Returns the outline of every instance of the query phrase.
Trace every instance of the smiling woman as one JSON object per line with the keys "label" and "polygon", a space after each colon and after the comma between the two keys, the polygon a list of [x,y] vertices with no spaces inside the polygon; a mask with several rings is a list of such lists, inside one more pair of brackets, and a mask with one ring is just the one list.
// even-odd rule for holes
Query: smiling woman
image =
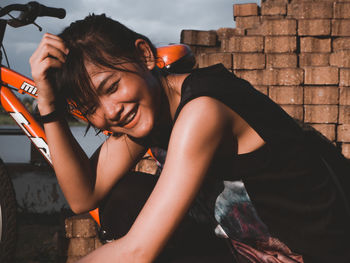
{"label": "smiling woman", "polygon": [[[44,126],[57,178],[68,202],[74,212],[79,213],[99,207],[103,232],[108,243],[84,258],[79,262],[234,262],[349,262],[350,256],[347,244],[341,241],[349,234],[347,199],[336,182],[345,178],[338,169],[334,177],[333,166],[337,163],[344,163],[344,158],[331,143],[323,140],[317,133],[304,131],[289,115],[267,97],[256,90],[246,81],[229,72],[220,64],[181,74],[173,74],[157,67],[158,56],[155,48],[148,38],[103,15],[92,15],[73,23],[59,35],[45,34],[39,46],[30,59],[33,76],[38,88],[38,107],[45,122]],[[67,101],[72,102],[91,124],[99,129],[109,130],[113,133],[89,160],[73,137],[62,115],[67,108]],[[131,170],[149,147],[157,155],[166,155],[160,176],[136,173]]]}

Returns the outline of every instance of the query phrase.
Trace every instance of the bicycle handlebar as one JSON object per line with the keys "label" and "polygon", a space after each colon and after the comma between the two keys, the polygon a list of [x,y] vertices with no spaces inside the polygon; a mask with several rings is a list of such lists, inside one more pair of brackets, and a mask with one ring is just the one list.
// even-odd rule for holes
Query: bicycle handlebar
{"label": "bicycle handlebar", "polygon": [[38,16],[42,16],[55,17],[61,19],[62,19],[66,16],[66,12],[65,9],[61,8],[48,7],[43,5],[36,2],[29,2],[28,5],[29,5],[33,8],[37,8]]}
{"label": "bicycle handlebar", "polygon": [[43,17],[43,16],[60,18],[61,19],[65,17],[66,13],[65,9],[61,8],[48,7],[33,1],[26,4],[12,4],[5,7],[0,10],[0,17],[6,15],[12,11],[21,11],[20,15],[16,18],[8,20],[8,24],[14,27],[18,27],[27,25],[33,23],[37,17]]}

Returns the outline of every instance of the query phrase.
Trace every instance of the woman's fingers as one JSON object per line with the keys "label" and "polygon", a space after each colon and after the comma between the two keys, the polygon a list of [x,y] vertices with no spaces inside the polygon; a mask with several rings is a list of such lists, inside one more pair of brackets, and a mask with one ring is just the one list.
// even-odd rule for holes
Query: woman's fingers
{"label": "woman's fingers", "polygon": [[45,34],[43,38],[38,47],[31,57],[30,62],[32,70],[32,75],[35,81],[39,81],[45,79],[46,79],[46,72],[48,68],[53,67],[60,67],[64,63],[66,59],[66,55],[67,55],[69,51],[65,46],[63,41],[58,37],[51,34]]}

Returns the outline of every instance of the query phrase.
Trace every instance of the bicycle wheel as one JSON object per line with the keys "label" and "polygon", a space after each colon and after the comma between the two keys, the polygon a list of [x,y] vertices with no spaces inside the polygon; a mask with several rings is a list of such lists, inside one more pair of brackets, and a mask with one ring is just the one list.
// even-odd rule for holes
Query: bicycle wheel
{"label": "bicycle wheel", "polygon": [[0,158],[0,262],[5,263],[9,262],[13,262],[13,259],[15,251],[16,239],[16,205],[15,194],[12,183],[7,172],[4,163]]}

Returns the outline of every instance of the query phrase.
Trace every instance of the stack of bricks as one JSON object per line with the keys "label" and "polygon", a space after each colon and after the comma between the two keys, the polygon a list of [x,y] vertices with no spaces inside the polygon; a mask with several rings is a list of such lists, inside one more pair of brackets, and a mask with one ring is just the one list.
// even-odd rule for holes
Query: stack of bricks
{"label": "stack of bricks", "polygon": [[96,225],[95,221],[91,218],[89,214],[84,214],[67,218],[65,222],[65,226],[66,236],[69,240],[67,252],[67,259],[66,263],[73,263],[102,245],[98,237]]}
{"label": "stack of bricks", "polygon": [[222,64],[238,76],[247,80],[259,90],[271,98],[293,117],[311,125],[340,147],[344,155],[350,159],[350,0],[262,0],[261,7],[254,3],[246,4],[238,4],[233,6],[234,19],[236,23],[236,28],[221,28],[215,31],[182,30],[181,35],[181,42],[190,46],[196,57],[199,67],[203,67],[218,63]]}

